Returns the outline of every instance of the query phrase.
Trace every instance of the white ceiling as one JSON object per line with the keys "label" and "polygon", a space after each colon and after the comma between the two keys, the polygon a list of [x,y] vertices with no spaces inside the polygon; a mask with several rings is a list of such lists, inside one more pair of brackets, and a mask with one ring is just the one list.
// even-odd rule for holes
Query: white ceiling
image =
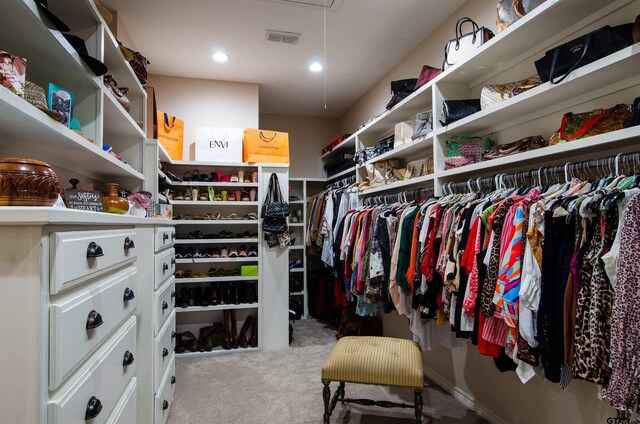
{"label": "white ceiling", "polygon": [[[151,61],[150,74],[258,83],[260,87],[260,112],[267,113],[312,116],[339,117],[402,59],[420,44],[440,22],[462,4],[465,0],[345,0],[337,2],[338,10],[329,9],[326,14],[327,28],[327,107],[325,111],[323,96],[324,72],[313,74],[307,68],[313,60],[323,60],[323,13],[321,7],[302,6],[273,0],[101,0],[104,5],[117,12],[137,49]],[[302,33],[298,44],[291,45],[265,41],[266,29]],[[211,54],[218,49],[226,51],[231,59],[223,64],[212,61]]]}

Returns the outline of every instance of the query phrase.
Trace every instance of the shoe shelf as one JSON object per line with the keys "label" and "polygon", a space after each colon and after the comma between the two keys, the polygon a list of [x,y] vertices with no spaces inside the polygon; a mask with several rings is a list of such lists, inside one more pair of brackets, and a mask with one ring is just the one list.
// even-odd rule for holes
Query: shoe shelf
{"label": "shoe shelf", "polygon": [[288,247],[290,248],[288,249],[293,250],[304,250],[305,246],[299,245],[293,245]]}
{"label": "shoe shelf", "polygon": [[102,88],[105,97],[104,108],[105,126],[104,124],[105,140],[106,144],[115,144],[115,140],[123,138],[135,138],[133,139],[147,138],[143,130],[133,118],[129,112],[127,112],[108,89]]}
{"label": "shoe shelf", "polygon": [[258,303],[245,303],[243,304],[230,304],[211,306],[190,306],[185,308],[177,307],[175,309],[176,313],[191,313],[204,312],[219,311],[235,309],[235,310],[250,309],[258,309],[259,307]]}
{"label": "shoe shelf", "polygon": [[303,227],[306,225],[303,223],[289,223],[288,225],[292,227]]}
{"label": "shoe shelf", "polygon": [[214,239],[176,239],[174,243],[178,245],[183,244],[232,244],[253,243],[257,243],[259,242],[258,238],[218,238]]}
{"label": "shoe shelf", "polygon": [[220,347],[216,347],[212,351],[206,352],[208,351],[200,352],[191,352],[189,351],[181,353],[176,353],[176,357],[189,356],[203,356],[224,354],[228,354],[246,352],[256,352],[260,350],[258,347],[252,348],[253,347],[242,348],[240,347],[236,349],[224,349]]}
{"label": "shoe shelf", "polygon": [[190,278],[176,278],[175,282],[176,284],[183,283],[196,283],[225,282],[248,281],[258,281],[260,277],[256,276],[228,276],[226,277],[212,277]]}
{"label": "shoe shelf", "polygon": [[292,268],[288,270],[290,271],[288,272],[299,273],[306,271],[303,269],[305,268]]}
{"label": "shoe shelf", "polygon": [[226,257],[222,258],[186,258],[176,259],[176,263],[179,264],[218,263],[234,263],[255,262],[259,261],[258,257]]}
{"label": "shoe shelf", "polygon": [[297,292],[289,292],[290,296],[298,296],[305,295],[305,292],[303,291],[299,291]]}
{"label": "shoe shelf", "polygon": [[244,225],[256,225],[260,222],[257,220],[245,220],[239,219],[241,220],[173,220],[172,222],[178,225]]}
{"label": "shoe shelf", "polygon": [[[203,167],[217,167],[226,169],[235,168],[252,168],[257,169],[258,165],[257,164],[240,162],[236,163],[218,162],[205,162],[201,161],[179,160],[172,160],[167,163],[178,166]],[[278,164],[269,164],[269,166],[276,165]]]}
{"label": "shoe shelf", "polygon": [[294,201],[289,201],[290,204],[302,204],[306,203],[302,200],[292,200]]}
{"label": "shoe shelf", "polygon": [[170,186],[182,186],[186,187],[199,186],[203,186],[207,187],[211,186],[215,187],[236,188],[240,188],[252,187],[257,188],[259,185],[259,183],[246,182],[242,183],[228,182],[209,182],[203,181],[193,182],[189,182],[181,181],[183,182],[173,181],[169,181]]}
{"label": "shoe shelf", "polygon": [[205,201],[181,200],[173,200],[171,204],[178,206],[258,206],[259,203],[256,201]]}

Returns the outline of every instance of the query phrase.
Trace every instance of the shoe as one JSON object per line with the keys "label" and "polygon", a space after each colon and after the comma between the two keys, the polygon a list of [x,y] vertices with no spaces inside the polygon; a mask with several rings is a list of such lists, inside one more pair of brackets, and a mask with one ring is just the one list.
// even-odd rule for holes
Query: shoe
{"label": "shoe", "polygon": [[252,174],[252,181],[253,183],[257,183],[258,181],[258,173],[257,171],[253,171]]}
{"label": "shoe", "polygon": [[250,201],[251,198],[250,193],[250,192],[245,189],[243,189],[240,196],[241,201]]}
{"label": "shoe", "polygon": [[228,247],[222,247],[220,250],[220,256],[221,258],[225,258],[229,257],[229,252],[227,248]]}
{"label": "shoe", "polygon": [[216,247],[214,247],[213,249],[212,247],[212,252],[211,257],[214,258],[220,258],[221,253],[220,248]]}
{"label": "shoe", "polygon": [[232,283],[231,286],[230,290],[231,294],[231,299],[230,299],[232,304],[236,305],[240,304],[239,291],[239,284],[237,283]]}
{"label": "shoe", "polygon": [[246,245],[240,245],[238,255],[240,257],[247,257],[247,249]]}
{"label": "shoe", "polygon": [[230,350],[231,349],[231,345],[230,322],[230,311],[228,310],[224,310],[223,313],[224,324],[225,330],[225,334],[224,338],[222,342],[222,348],[226,350]]}
{"label": "shoe", "polygon": [[250,257],[257,257],[258,255],[257,247],[255,246],[251,246],[248,248],[248,252],[247,256]]}
{"label": "shoe", "polygon": [[228,253],[229,258],[234,258],[239,256],[238,251],[239,250],[235,247],[231,247],[229,250],[229,255]]}
{"label": "shoe", "polygon": [[206,307],[210,306],[210,300],[212,296],[212,290],[210,286],[205,288],[204,288],[202,296],[200,303],[200,306]]}
{"label": "shoe", "polygon": [[244,181],[244,171],[239,169],[237,177],[239,183]]}
{"label": "shoe", "polygon": [[237,293],[238,303],[241,304],[245,304],[249,303],[248,298],[247,282],[243,281],[238,282],[234,283],[237,287]]}
{"label": "shoe", "polygon": [[192,180],[192,176],[191,172],[187,171],[186,171],[183,176],[183,181],[188,182]]}
{"label": "shoe", "polygon": [[187,332],[181,333],[181,338],[184,345],[186,349],[192,352],[196,352],[198,350],[197,339],[194,334],[189,331],[185,331]]}
{"label": "shoe", "polygon": [[184,250],[181,245],[175,248],[175,258],[178,259],[182,259],[184,256]]}
{"label": "shoe", "polygon": [[211,306],[215,306],[219,305],[217,284],[211,282],[210,287],[210,294],[211,292],[210,300],[210,304]]}
{"label": "shoe", "polygon": [[179,307],[183,308],[187,308],[189,306],[188,303],[188,288],[184,287],[183,287],[181,291],[181,293]]}
{"label": "shoe", "polygon": [[256,315],[251,326],[251,336],[249,340],[249,346],[253,348],[257,347],[258,343],[258,319]]}
{"label": "shoe", "polygon": [[222,295],[223,301],[222,303],[226,305],[230,305],[232,303],[231,300],[231,289],[229,283],[224,283],[226,284],[222,284]]}
{"label": "shoe", "polygon": [[251,327],[253,323],[253,319],[254,319],[253,315],[251,315],[247,317],[242,326],[238,338],[238,343],[241,348],[247,348],[249,345],[247,334]]}
{"label": "shoe", "polygon": [[236,196],[234,192],[231,192],[228,196],[227,200],[230,201],[236,201]]}
{"label": "shoe", "polygon": [[186,351],[186,347],[184,342],[182,336],[183,333],[178,333],[176,336],[176,345],[174,349],[175,352],[179,354],[184,352]]}
{"label": "shoe", "polygon": [[194,182],[199,182],[200,180],[200,174],[199,170],[193,170],[191,174],[192,176],[191,181]]}
{"label": "shoe", "polygon": [[257,283],[255,282],[245,282],[246,286],[247,294],[247,303],[252,304],[252,303],[256,303],[258,301],[257,288]]}
{"label": "shoe", "polygon": [[230,176],[230,182],[233,183],[238,183],[239,181],[238,176],[236,175],[232,175],[234,176]]}
{"label": "shoe", "polygon": [[237,321],[237,317],[236,313],[237,311],[235,309],[230,311],[231,327],[231,342],[233,349],[238,349],[238,340]]}
{"label": "shoe", "polygon": [[188,306],[195,306],[195,289],[193,288],[189,288],[188,291]]}
{"label": "shoe", "polygon": [[219,180],[219,172],[212,172],[210,178],[210,182],[218,182]]}

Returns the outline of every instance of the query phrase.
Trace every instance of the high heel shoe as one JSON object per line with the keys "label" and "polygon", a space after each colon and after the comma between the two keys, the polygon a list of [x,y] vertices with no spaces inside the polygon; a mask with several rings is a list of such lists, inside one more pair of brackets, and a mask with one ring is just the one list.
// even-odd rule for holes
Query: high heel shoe
{"label": "high heel shoe", "polygon": [[249,344],[247,337],[247,333],[250,329],[252,325],[254,319],[253,315],[249,315],[242,325],[238,339],[238,343],[241,348],[246,348],[250,345]]}

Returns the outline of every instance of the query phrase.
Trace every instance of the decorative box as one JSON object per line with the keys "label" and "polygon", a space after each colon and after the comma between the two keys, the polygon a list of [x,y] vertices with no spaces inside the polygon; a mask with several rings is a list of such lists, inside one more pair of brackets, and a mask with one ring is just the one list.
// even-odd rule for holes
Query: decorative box
{"label": "decorative box", "polygon": [[241,276],[245,277],[254,276],[258,277],[258,265],[242,265],[241,268]]}

